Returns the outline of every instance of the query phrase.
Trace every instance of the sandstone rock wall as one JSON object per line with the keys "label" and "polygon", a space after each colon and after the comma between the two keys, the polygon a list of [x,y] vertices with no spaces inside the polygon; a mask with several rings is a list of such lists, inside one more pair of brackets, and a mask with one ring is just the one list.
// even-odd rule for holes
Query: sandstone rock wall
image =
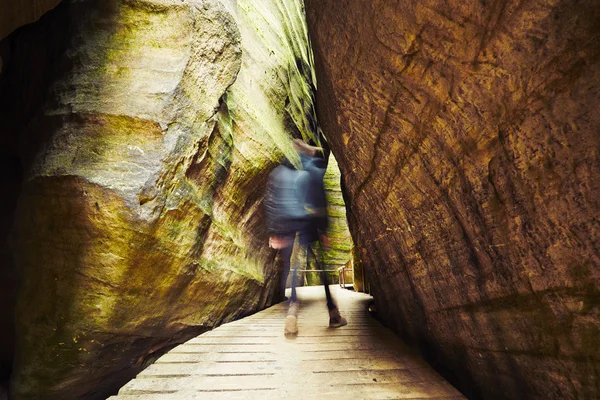
{"label": "sandstone rock wall", "polygon": [[[17,307],[17,351],[11,389],[15,399],[101,399],[170,347],[220,323],[251,313],[273,302],[279,273],[274,267],[274,251],[267,249],[261,204],[266,175],[283,154],[293,155],[290,136],[311,136],[310,118],[314,118],[312,62],[302,4],[297,1],[181,1],[161,0],[100,2],[92,1],[68,1],[44,21],[69,35],[58,46],[45,29],[10,39],[23,52],[12,55],[0,94],[4,103],[43,66],[52,71],[37,83],[46,85],[37,107],[28,107],[31,118],[24,118],[22,106],[0,115],[10,130],[4,133],[24,169],[25,178],[11,239],[14,259],[24,278]],[[61,47],[64,51],[40,51],[44,43]],[[31,66],[21,64],[30,60],[45,61]]]}
{"label": "sandstone rock wall", "polygon": [[600,257],[600,139],[599,94],[600,84],[600,7],[596,1],[479,1],[305,0],[319,82],[318,99],[320,121],[343,173],[352,234],[376,296],[379,312],[430,356],[430,360],[472,398],[594,399],[600,397]]}
{"label": "sandstone rock wall", "polygon": [[[348,227],[345,205],[341,188],[341,176],[338,164],[333,154],[330,154],[328,164],[327,171],[324,178],[324,183],[328,205],[329,228],[328,231],[329,245],[330,249],[325,254],[324,263],[327,269],[334,271],[339,267],[344,265],[352,259],[352,239]],[[337,273],[333,274],[337,277]]]}
{"label": "sandstone rock wall", "polygon": [[[321,266],[311,261],[310,269],[318,270],[322,267],[329,271],[328,278],[330,284],[339,283],[337,268],[344,265],[353,258],[352,251],[352,239],[349,230],[347,221],[345,205],[341,188],[341,176],[337,162],[331,152],[328,157],[328,163],[326,173],[324,177],[324,185],[328,206],[328,216],[329,226],[327,232],[329,247],[322,251],[317,250],[321,259]],[[315,272],[307,272],[306,274],[300,273],[299,283],[303,285],[305,280],[308,285],[323,285],[322,274]],[[347,279],[351,279],[348,274]],[[291,285],[291,276],[289,279]]]}

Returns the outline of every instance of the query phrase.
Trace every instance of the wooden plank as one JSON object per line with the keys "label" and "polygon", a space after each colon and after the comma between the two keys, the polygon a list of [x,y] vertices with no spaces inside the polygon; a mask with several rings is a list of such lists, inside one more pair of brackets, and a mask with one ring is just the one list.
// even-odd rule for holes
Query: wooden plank
{"label": "wooden plank", "polygon": [[[299,332],[298,337],[321,336],[345,336],[366,335],[373,336],[374,334],[391,335],[395,337],[392,332],[379,325],[355,326],[346,326],[336,329],[332,329],[327,326],[314,326],[305,324],[303,331]],[[254,326],[238,327],[211,331],[201,336],[218,337],[230,336],[233,335],[243,337],[281,337],[281,332],[268,327]],[[278,325],[282,327],[283,323]]]}
{"label": "wooden plank", "polygon": [[359,349],[351,352],[343,351],[325,351],[301,353],[299,357],[302,361],[321,360],[329,360],[334,361],[342,359],[361,359],[384,358],[389,357],[395,354],[405,355],[402,351],[387,348],[387,349],[372,350],[370,349],[360,351]]}
{"label": "wooden plank", "polygon": [[244,337],[240,337],[232,335],[222,337],[206,336],[203,335],[192,339],[185,343],[187,345],[204,345],[217,344],[221,345],[236,344],[244,345],[255,344],[270,344],[276,339],[280,339],[281,335],[277,336],[273,335],[269,337],[262,336]]}
{"label": "wooden plank", "polygon": [[272,379],[259,379],[258,376],[237,376],[234,378],[230,376],[195,376],[191,377],[147,378],[135,379],[126,384],[118,393],[124,394],[163,393],[174,392],[184,389],[190,391],[214,391],[235,390],[246,389],[244,390],[273,389],[277,387],[275,383]]}
{"label": "wooden plank", "polygon": [[[429,388],[431,392],[438,394],[445,388],[446,382],[440,379],[414,382],[407,380],[397,371],[374,370],[354,371],[347,371],[332,373],[307,373],[290,369],[294,373],[286,376],[267,372],[258,372],[253,375],[243,375],[229,376],[225,375],[211,376],[198,375],[188,376],[167,376],[163,377],[143,376],[130,382],[121,389],[122,393],[149,392],[170,392],[183,390],[204,391],[276,389],[281,390],[286,390],[292,387],[296,387],[298,391],[310,391],[319,392],[320,387],[369,385],[378,386],[385,384],[396,384],[401,383],[411,390]],[[289,377],[294,377],[291,382]]]}
{"label": "wooden plank", "polygon": [[228,363],[218,362],[190,363],[168,364],[156,364],[152,365],[140,373],[137,377],[167,377],[176,376],[180,377],[202,375],[222,375],[220,376],[230,375],[236,376],[243,375],[251,375],[271,373],[272,374],[277,372],[285,367],[281,362],[275,361],[265,361],[261,362],[232,362]]}
{"label": "wooden plank", "polygon": [[206,392],[184,391],[170,393],[127,395],[122,395],[110,397],[109,400],[279,400],[283,399],[322,400],[324,399],[331,400],[366,399],[377,400],[403,399],[418,400],[464,400],[465,398],[460,395],[451,395],[420,397],[409,397],[401,394],[397,395],[389,388],[384,389],[380,388],[356,388],[351,392],[347,390],[340,391],[338,390],[326,396],[324,394],[302,393],[301,395],[273,390],[239,391],[215,392]]}
{"label": "wooden plank", "polygon": [[272,361],[276,361],[278,356],[277,353],[254,353],[250,352],[244,353],[217,353],[213,352],[203,353],[175,353],[169,352],[161,357],[156,363],[189,363],[209,361],[230,362],[251,362]]}
{"label": "wooden plank", "polygon": [[[326,377],[316,373],[314,376],[302,375],[295,377],[294,382],[280,380],[272,376],[261,376],[240,376],[235,377],[228,376],[206,377],[198,376],[181,378],[177,377],[161,378],[137,379],[122,388],[120,393],[127,394],[174,393],[184,390],[188,392],[204,392],[207,398],[213,399],[212,393],[226,391],[232,392],[260,390],[269,395],[278,394],[287,397],[303,398],[307,395],[322,395],[330,398],[344,394],[344,397],[351,396],[355,398],[373,398],[360,396],[367,394],[392,395],[396,398],[422,398],[441,397],[451,395],[458,395],[448,383],[442,380],[414,382],[387,380],[384,374],[380,372],[366,374],[358,379],[352,376]],[[335,379],[349,379],[349,383],[339,382]]]}
{"label": "wooden plank", "polygon": [[371,388],[369,391],[361,390],[360,393],[344,391],[327,395],[326,397],[322,394],[311,394],[307,393],[300,396],[292,394],[288,394],[275,391],[248,391],[226,392],[183,392],[154,394],[132,395],[123,395],[111,397],[108,400],[216,400],[279,400],[284,399],[321,400],[325,399],[330,400],[364,399],[377,400],[398,400],[402,399],[419,400],[463,400],[466,398],[461,395],[454,396],[450,395],[427,397],[400,397],[395,395],[389,390],[374,392]]}
{"label": "wooden plank", "polygon": [[322,373],[373,370],[403,370],[428,367],[411,357],[405,358],[380,357],[367,359],[348,358],[344,359],[328,360],[317,359],[313,360],[295,360],[287,358],[275,360],[267,360],[259,362],[230,362],[208,361],[181,363],[158,363],[150,366],[139,374],[138,377],[163,376],[217,375],[249,375],[259,373],[278,373],[283,370],[292,368],[298,373],[304,372],[317,373]]}
{"label": "wooden plank", "polygon": [[260,352],[269,352],[274,348],[268,344],[230,344],[226,346],[219,344],[208,344],[204,345],[198,344],[183,344],[171,350],[170,353],[183,353],[206,352],[218,352],[216,353],[225,352],[236,353],[251,352],[255,353]]}
{"label": "wooden plank", "polygon": [[282,335],[262,335],[240,336],[236,335],[214,336],[201,336],[190,340],[184,344],[193,346],[216,345],[263,345],[274,344],[278,345],[286,342],[292,341],[296,344],[337,343],[341,343],[350,336],[355,343],[368,343],[385,345],[388,344],[395,345],[399,342],[396,336],[389,334],[382,334],[375,336],[367,333],[362,335],[354,334],[344,334],[344,330],[340,330],[335,334],[308,335],[299,334],[295,337],[286,338]]}

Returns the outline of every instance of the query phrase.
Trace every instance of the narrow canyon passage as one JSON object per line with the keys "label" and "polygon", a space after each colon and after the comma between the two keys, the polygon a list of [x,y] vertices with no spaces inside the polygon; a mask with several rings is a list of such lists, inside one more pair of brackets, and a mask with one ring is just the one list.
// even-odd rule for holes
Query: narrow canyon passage
{"label": "narrow canyon passage", "polygon": [[[330,167],[324,183],[328,193],[331,248],[323,260],[334,279],[342,267],[356,291],[372,294],[380,319],[468,399],[600,399],[600,24],[600,2],[591,0],[21,0],[0,4],[0,270],[0,397],[7,392],[11,400],[105,400],[179,345],[221,326],[278,311],[282,258],[270,245],[263,200],[270,172],[285,158],[298,169],[302,165],[293,138],[321,147]],[[307,285],[319,283],[310,270],[301,279]]]}

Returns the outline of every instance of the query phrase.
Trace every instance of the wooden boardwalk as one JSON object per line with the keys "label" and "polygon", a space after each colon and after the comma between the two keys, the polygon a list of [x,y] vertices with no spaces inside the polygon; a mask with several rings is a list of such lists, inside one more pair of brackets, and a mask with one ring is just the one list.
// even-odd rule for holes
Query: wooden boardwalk
{"label": "wooden boardwalk", "polygon": [[298,295],[301,304],[298,322],[299,332],[295,338],[286,338],[283,333],[287,306],[282,303],[251,316],[219,327],[173,349],[123,387],[113,400],[282,399],[465,399],[459,392],[434,371],[391,332],[368,315],[367,304],[372,297],[331,286],[332,292],[342,313],[348,320],[348,325],[337,329],[329,329],[323,286],[299,288]]}

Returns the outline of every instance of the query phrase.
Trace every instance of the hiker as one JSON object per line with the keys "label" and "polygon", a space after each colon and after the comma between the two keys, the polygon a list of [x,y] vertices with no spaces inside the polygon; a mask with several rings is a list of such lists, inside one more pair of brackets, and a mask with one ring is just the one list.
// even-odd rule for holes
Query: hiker
{"label": "hiker", "polygon": [[[283,266],[283,271],[280,284],[280,294],[282,301],[286,300],[285,295],[286,284],[290,269],[290,261],[295,237],[301,223],[306,220],[308,215],[303,206],[302,194],[298,189],[298,182],[309,174],[305,171],[297,171],[287,158],[283,158],[279,166],[270,173],[268,181],[265,199],[265,205],[270,247],[279,250]],[[293,296],[295,299],[295,287],[293,287]]]}
{"label": "hiker", "polygon": [[[308,271],[311,255],[315,260],[321,272],[330,317],[329,326],[335,328],[347,325],[346,319],[342,317],[331,295],[326,272],[315,253],[316,245],[320,241],[321,250],[328,247],[327,230],[328,226],[327,205],[323,181],[327,165],[324,159],[318,156],[323,150],[309,145],[298,139],[294,139],[294,147],[300,154],[305,174],[298,175],[297,188],[303,198],[303,207],[306,214],[298,227],[299,239],[300,246],[306,249],[306,262]],[[291,334],[297,333],[297,320],[298,306],[295,288],[296,280],[295,271],[292,280],[292,293],[290,301],[290,308],[286,319],[285,332]]]}

